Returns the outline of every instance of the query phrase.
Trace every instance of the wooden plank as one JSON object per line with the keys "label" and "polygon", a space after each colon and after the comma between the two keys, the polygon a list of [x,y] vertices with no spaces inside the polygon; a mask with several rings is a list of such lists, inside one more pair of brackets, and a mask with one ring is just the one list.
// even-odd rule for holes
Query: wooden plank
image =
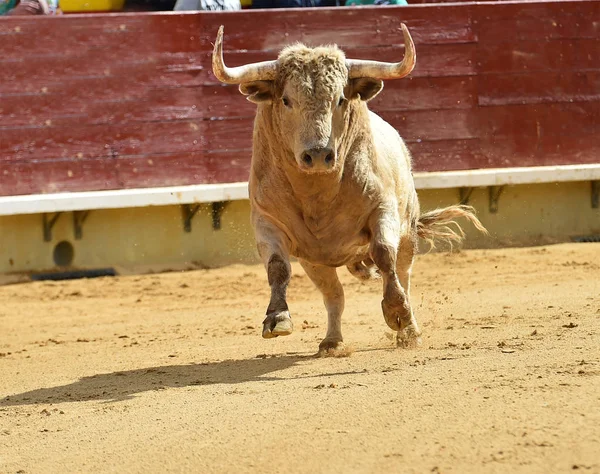
{"label": "wooden plank", "polygon": [[[203,97],[204,88],[144,88],[123,96],[103,95],[101,84],[97,90],[86,88],[79,88],[71,92],[68,88],[62,88],[51,93],[39,95],[29,94],[21,94],[3,97],[0,103],[0,126],[7,127],[38,126],[76,126],[84,122],[90,125],[113,124],[113,125],[147,121],[151,122],[209,118],[215,116],[215,106],[218,106],[221,116],[253,116],[256,106],[244,100],[235,87],[228,88],[222,87],[224,92]],[[240,105],[236,111],[235,105]]]}
{"label": "wooden plank", "polygon": [[[113,54],[113,60],[124,61],[144,55],[157,55],[161,53],[194,53],[203,48],[208,51],[208,42],[201,43],[199,32],[204,30],[206,15],[172,14],[96,14],[94,15],[67,15],[55,17],[36,18],[26,17],[5,17],[0,24],[0,35],[3,39],[3,59],[17,59],[34,55],[40,56],[61,54],[87,56],[91,62],[95,54],[100,58]],[[33,36],[37,41],[30,41]]]}
{"label": "wooden plank", "polygon": [[[225,24],[225,46],[227,50],[257,50],[278,51],[286,45],[298,41],[314,45],[335,42],[346,47],[383,46],[403,44],[400,22],[407,23],[416,42],[422,44],[434,44],[474,42],[475,38],[471,28],[469,8],[451,8],[429,7],[425,16],[421,7],[386,7],[295,9],[249,10],[222,15],[156,14],[136,15],[120,14],[87,16],[83,15],[70,15],[59,18],[28,19],[24,17],[7,18],[0,27],[0,35],[11,40],[6,50],[6,56],[17,57],[25,48],[27,39],[34,33],[42,44],[35,46],[42,54],[55,52],[57,43],[68,49],[86,48],[89,44],[97,50],[116,47],[124,52],[188,51],[211,50],[219,24]],[[248,25],[261,25],[247,36]]]}
{"label": "wooden plank", "polygon": [[[130,16],[113,15],[110,22],[103,15],[98,24],[91,22],[90,18],[68,15],[49,23],[43,18],[38,26],[26,18],[6,18],[7,24],[3,24],[3,53],[0,63],[1,94],[16,93],[23,90],[34,92],[50,88],[53,84],[79,78],[96,79],[107,79],[145,72],[148,79],[152,76],[183,72],[193,75],[203,74],[196,86],[209,77],[211,43],[214,39],[214,33],[200,41],[199,32],[218,28],[218,24],[203,26],[202,16],[189,15],[145,16],[146,21]],[[370,47],[380,48],[382,52],[375,55],[366,50],[366,57],[392,60],[401,56],[403,47],[397,14],[380,16],[382,10],[375,8],[372,12],[361,15],[360,22],[348,29],[344,20],[346,16],[354,18],[356,11],[351,9],[340,16],[337,9],[328,12],[339,23],[333,26],[322,20],[316,23],[313,11],[304,20],[304,35],[311,34],[311,43],[318,43],[318,34],[327,42],[331,42],[333,27],[350,32],[350,39],[342,35],[334,36],[337,42],[352,54]],[[468,59],[451,49],[456,45],[448,44],[449,49],[438,52],[427,46],[427,42],[438,43],[438,38],[425,35],[421,55],[430,68],[461,74],[473,68],[472,48],[466,51]],[[248,45],[245,25],[240,34],[239,20],[232,23],[232,44],[227,44],[228,52],[239,48],[264,51],[265,47],[256,34],[250,37],[256,44]],[[444,23],[441,15],[434,14],[428,25],[422,24],[423,31],[435,31],[435,35],[451,38],[456,34],[452,24]],[[278,26],[282,42],[273,52],[297,38],[286,36]],[[297,22],[299,11],[290,11],[292,18],[288,21]],[[457,41],[473,41],[473,36],[457,37]],[[468,25],[468,15],[455,20]],[[243,36],[243,44],[235,44],[235,38]],[[391,31],[396,35],[396,42],[386,34]],[[30,42],[31,34],[35,34],[37,42]],[[245,22],[248,11],[232,17],[241,15]],[[420,74],[420,65],[414,75]],[[389,11],[406,11],[393,8]],[[414,39],[419,43],[417,32]],[[424,69],[424,74],[431,74]]]}
{"label": "wooden plank", "polygon": [[[415,69],[411,73],[411,77],[433,76],[435,77],[472,75],[476,74],[476,43],[459,43],[457,44],[416,44],[418,58]],[[385,45],[353,47],[339,44],[348,58],[361,59],[366,59],[392,62],[397,61],[403,57],[404,51],[403,45]],[[238,51],[226,49],[224,53],[225,63],[229,66],[237,66],[250,63],[277,59],[277,51]],[[218,82],[212,74],[210,65],[211,53],[206,52],[202,63],[205,67],[201,73],[204,80],[210,83]]]}
{"label": "wooden plank", "polygon": [[369,107],[377,113],[394,110],[399,111],[458,109],[470,108],[476,105],[477,97],[477,88],[476,81],[471,77],[425,78],[409,78],[398,81],[387,81],[384,85],[384,90],[374,99],[369,103]]}
{"label": "wooden plank", "polygon": [[600,39],[570,39],[548,40],[542,38],[535,41],[491,42],[483,42],[479,44],[477,55],[477,70],[479,74],[496,73],[514,73],[550,71],[556,72],[569,71],[573,72],[577,71],[600,70]]}
{"label": "wooden plank", "polygon": [[595,0],[555,0],[551,1],[543,0],[533,0],[517,1],[511,0],[507,1],[502,0],[498,1],[481,3],[472,10],[476,19],[494,20],[516,19],[533,19],[538,20],[553,17],[557,15],[564,17],[569,16],[581,16],[592,19],[600,12],[600,8]]}
{"label": "wooden plank", "polygon": [[3,161],[21,161],[25,159],[34,159],[38,160],[60,158],[83,159],[104,157],[108,158],[126,155],[137,155],[192,152],[204,150],[221,150],[250,148],[253,119],[238,119],[209,121],[205,120],[154,122],[147,122],[117,126],[107,125],[91,126],[86,124],[75,127],[59,127],[6,129],[2,131],[3,139],[0,145],[0,156]]}
{"label": "wooden plank", "polygon": [[[0,58],[0,97],[7,95],[52,93],[58,90],[69,90],[79,95],[103,92],[103,96],[114,96],[115,100],[124,96],[139,95],[145,87],[197,87],[205,84],[218,85],[218,81],[212,76],[209,53],[173,53],[169,54],[140,55],[135,58],[115,60],[111,54],[104,58],[93,55],[69,55],[23,56],[17,59]],[[411,77],[473,75],[475,71],[475,53],[474,44],[427,46],[419,49],[419,61]],[[392,61],[401,58],[403,53],[395,48],[361,48],[348,51],[348,57],[367,58]],[[226,55],[226,62],[233,66],[249,62],[273,59],[273,55],[266,53],[236,53]]]}
{"label": "wooden plank", "polygon": [[600,8],[597,2],[593,1],[573,2],[511,2],[501,6],[495,3],[481,4],[474,11],[474,18],[473,22],[480,42],[487,43],[511,43],[517,41],[536,41],[556,39],[577,39],[581,38],[598,39],[600,29]]}
{"label": "wooden plank", "polygon": [[568,104],[539,104],[519,106],[507,106],[487,107],[479,109],[481,129],[481,150],[497,166],[529,166],[595,163],[600,155],[600,108],[597,102]]}
{"label": "wooden plank", "polygon": [[[83,120],[90,125],[113,125],[137,122],[147,122],[228,118],[251,118],[255,116],[256,105],[246,100],[236,86],[219,85],[189,88],[180,87],[158,88],[147,88],[131,91],[125,90],[121,96],[105,95],[101,82],[96,90],[81,87],[74,90],[65,87],[47,94],[17,94],[3,97],[0,103],[0,127],[56,127],[79,126]],[[476,81],[471,77],[448,77],[444,78],[408,78],[401,81],[388,81],[382,93],[370,103],[374,111],[391,110],[420,110],[432,108],[467,108],[476,105]]]}
{"label": "wooden plank", "polygon": [[[226,50],[255,50],[278,51],[283,47],[294,42],[301,42],[311,45],[327,44],[333,42],[345,47],[386,46],[404,44],[399,24],[404,21],[409,28],[416,44],[441,44],[474,42],[476,38],[471,27],[470,11],[468,7],[451,9],[432,5],[425,16],[421,7],[392,6],[383,8],[376,7],[345,8],[289,9],[255,10],[223,16],[207,16],[207,21],[203,30],[203,41],[209,44],[214,40],[219,24],[225,24],[225,36],[224,45]],[[253,33],[251,38],[245,33],[248,27],[254,21],[261,25]]]}
{"label": "wooden plank", "polygon": [[487,158],[488,167],[548,166],[553,165],[578,164],[592,164],[597,163],[600,152],[597,135],[588,135],[576,137],[547,135],[538,138],[519,136],[499,137],[495,138],[489,137],[481,139],[482,152]]}
{"label": "wooden plank", "polygon": [[[120,125],[85,125],[62,127],[24,128],[4,129],[0,152],[3,162],[62,158],[66,159],[113,158],[125,155],[141,155],[190,153],[204,150],[219,151],[249,149],[251,145],[253,117],[222,120],[191,120],[132,123]],[[476,118],[466,109],[456,109],[443,110],[382,111],[380,115],[399,131],[408,142],[419,141],[476,138],[477,134]]]}
{"label": "wooden plank", "polygon": [[[591,103],[566,106],[487,107],[476,117],[463,110],[431,111],[417,111],[405,114],[394,112],[382,115],[396,127],[409,143],[419,170],[438,169],[458,169],[476,166],[517,166],[519,162],[534,164],[548,155],[556,165],[572,162],[593,162],[600,146],[597,139],[600,110]],[[251,120],[226,120],[222,121],[187,121],[172,123],[144,124],[143,128],[118,128],[118,138],[107,147],[97,145],[112,130],[101,127],[86,127],[65,129],[63,135],[56,135],[56,129],[44,130],[46,135],[28,142],[24,138],[18,147],[2,151],[2,164],[29,162],[46,158],[48,163],[61,168],[63,177],[68,175],[69,163],[80,167],[92,158],[104,158],[104,162],[129,171],[127,176],[134,176],[141,169],[149,170],[160,168],[162,172],[156,174],[156,179],[172,179],[175,184],[177,177],[191,177],[189,169],[172,166],[166,161],[162,167],[146,166],[143,161],[156,155],[181,156],[175,164],[185,163],[185,155],[200,160],[208,159],[201,153],[203,145],[214,151],[219,150],[233,154],[242,150],[246,161],[249,157]],[[440,163],[439,156],[451,158],[451,164]],[[119,164],[125,160],[142,160],[127,166]],[[470,139],[482,139],[476,147]],[[162,169],[168,169],[174,177],[167,176]],[[46,180],[45,172],[38,171],[42,180]],[[80,150],[81,155],[71,154],[73,150]],[[227,169],[233,169],[231,163],[227,162]],[[477,128],[474,123],[479,124],[483,129]],[[199,136],[200,127],[204,132]]]}
{"label": "wooden plank", "polygon": [[[480,127],[481,136],[496,137],[524,137],[528,139],[532,137],[552,136],[559,140],[571,137],[582,137],[588,135],[600,136],[600,104],[596,102],[584,102],[580,103],[573,103],[516,105],[485,107],[478,109],[476,120]],[[598,143],[600,147],[600,139]]]}
{"label": "wooden plank", "polygon": [[[198,86],[206,81],[215,82],[210,71],[210,53],[197,50],[191,52],[179,51],[164,53],[159,49],[148,51],[127,46],[123,51],[106,48],[99,50],[90,47],[84,51],[61,50],[59,55],[56,48],[46,51],[45,45],[57,40],[50,38],[46,41],[41,37],[38,42],[43,48],[18,48],[13,56],[6,54],[0,59],[0,95],[10,94],[50,92],[63,86],[72,90],[87,89],[88,84],[106,88],[107,94],[133,93],[136,87],[177,86]],[[472,74],[474,70],[474,45],[447,45],[433,46],[425,45],[419,49],[420,60],[413,76],[449,75]],[[383,48],[356,48],[348,50],[350,56],[392,60],[401,57],[402,48],[387,45]],[[258,54],[245,53],[236,55],[228,54],[228,61],[232,57],[232,65],[275,56],[265,53]],[[112,39],[117,45],[119,37]]]}
{"label": "wooden plank", "polygon": [[119,182],[116,170],[113,163],[108,159],[98,159],[92,160],[57,160],[47,161],[43,160],[15,162],[0,160],[0,195],[11,195],[45,193],[52,193],[64,191],[79,190],[115,189],[122,188],[122,183]]}
{"label": "wooden plank", "polygon": [[554,103],[559,102],[571,103],[576,102],[596,102],[596,106],[600,109],[600,68],[598,71],[576,72],[567,71],[561,72],[541,72],[514,74],[481,75],[478,79],[479,104],[484,106],[493,105]]}
{"label": "wooden plank", "polygon": [[407,144],[412,154],[415,171],[425,172],[515,167],[528,166],[547,166],[577,164],[592,164],[597,163],[600,152],[600,146],[595,134],[576,137],[545,136],[540,138],[507,136],[503,137],[486,137],[469,140],[447,140],[420,142],[412,142]]}
{"label": "wooden plank", "polygon": [[118,174],[124,188],[165,186],[202,183],[207,184],[247,181],[249,177],[251,149],[244,150],[234,150],[219,152],[201,152],[197,153],[172,155],[155,155],[150,158],[146,157],[121,157],[118,161]]}
{"label": "wooden plank", "polygon": [[[0,195],[40,192],[49,192],[123,188],[183,184],[228,182],[247,179],[250,159],[250,149],[221,152],[211,154],[204,152],[138,156],[118,156],[112,159],[64,160],[29,162],[0,162],[0,173],[3,177],[0,186]],[[510,135],[467,140],[416,141],[409,144],[414,160],[415,171],[457,170],[478,168],[532,166],[572,163],[595,163],[600,150],[596,135],[574,137],[546,136],[536,139],[529,137],[518,139]]]}
{"label": "wooden plank", "polygon": [[423,141],[415,141],[407,143],[413,159],[413,170],[420,172],[425,172],[472,169],[484,165],[488,165],[487,159],[482,153],[479,138],[471,138],[473,139],[449,140]]}
{"label": "wooden plank", "polygon": [[421,141],[454,140],[478,138],[478,127],[475,116],[466,109],[448,109],[446,110],[430,110],[403,112],[391,111],[382,111],[380,116],[398,130],[401,136],[408,142]]}
{"label": "wooden plank", "polygon": [[123,155],[172,152],[185,151],[189,152],[204,149],[204,121],[173,122],[129,124],[117,127],[108,125],[92,126],[86,124],[75,127],[24,128],[3,130],[3,139],[0,145],[0,155],[4,161],[14,161],[34,158],[39,160],[59,158],[83,159],[104,157],[108,158]]}
{"label": "wooden plank", "polygon": [[204,82],[201,73],[205,65],[200,64],[201,58],[199,54],[186,53],[178,54],[141,56],[131,61],[97,60],[91,55],[58,57],[50,55],[42,58],[25,56],[16,61],[0,60],[0,96],[23,93],[44,93],[65,87],[83,89],[89,84],[107,87],[107,93],[127,91],[132,94],[135,87],[178,86],[200,86]]}
{"label": "wooden plank", "polygon": [[247,181],[249,174],[251,151],[247,149],[222,152],[202,152],[175,154],[162,154],[139,156],[121,156],[113,158],[100,158],[80,160],[22,160],[10,162],[0,161],[0,195],[10,195],[101,190],[145,187],[218,183],[224,182]]}

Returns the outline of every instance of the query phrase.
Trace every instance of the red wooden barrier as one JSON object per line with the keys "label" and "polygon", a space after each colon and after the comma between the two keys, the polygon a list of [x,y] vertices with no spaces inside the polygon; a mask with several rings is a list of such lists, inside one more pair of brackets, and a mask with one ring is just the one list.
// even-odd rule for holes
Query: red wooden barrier
{"label": "red wooden barrier", "polygon": [[244,100],[235,87],[219,85],[210,72],[210,50],[219,24],[225,24],[225,61],[231,65],[275,57],[280,47],[297,40],[313,44],[337,42],[351,57],[396,60],[403,55],[400,21],[407,23],[417,46],[417,67],[409,79],[387,82],[384,92],[372,102],[372,107],[399,130],[413,152],[416,170],[424,171],[599,162],[600,146],[600,1],[564,1],[532,3],[436,4],[405,7],[387,7],[250,11],[230,13],[74,15],[42,18],[0,17],[0,195],[242,181],[247,180],[254,105]]}

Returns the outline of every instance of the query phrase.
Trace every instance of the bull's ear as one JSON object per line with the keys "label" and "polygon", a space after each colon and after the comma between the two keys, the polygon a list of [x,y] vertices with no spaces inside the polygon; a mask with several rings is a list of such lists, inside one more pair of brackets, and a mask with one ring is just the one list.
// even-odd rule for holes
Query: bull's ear
{"label": "bull's ear", "polygon": [[246,95],[248,100],[256,104],[268,102],[272,100],[273,96],[273,81],[254,81],[240,84],[239,89],[242,94]]}
{"label": "bull's ear", "polygon": [[351,79],[346,87],[345,96],[349,99],[359,98],[366,102],[372,99],[379,94],[383,88],[383,81],[379,79],[366,77],[362,78]]}

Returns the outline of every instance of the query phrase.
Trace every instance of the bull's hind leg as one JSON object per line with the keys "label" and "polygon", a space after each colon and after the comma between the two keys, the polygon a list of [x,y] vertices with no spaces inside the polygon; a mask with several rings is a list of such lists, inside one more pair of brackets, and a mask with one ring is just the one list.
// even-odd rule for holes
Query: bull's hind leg
{"label": "bull's hind leg", "polygon": [[311,264],[305,261],[299,260],[306,273],[323,295],[323,300],[328,313],[328,325],[327,332],[325,337],[319,346],[319,352],[322,353],[343,348],[343,341],[341,329],[341,316],[344,309],[344,293],[335,268]]}
{"label": "bull's hind leg", "polygon": [[[408,286],[410,269],[412,262],[412,255],[410,259],[410,265],[406,266],[405,256],[400,252],[402,260],[398,261],[398,253],[400,246],[400,221],[396,204],[380,210],[372,216],[369,222],[372,234],[371,249],[370,247],[371,257],[379,269],[383,279],[383,291],[382,310],[387,325],[393,330],[404,333],[406,329],[412,326],[414,320],[408,296],[408,287],[406,291],[400,283],[399,276],[405,281],[405,285]],[[398,274],[398,262],[402,271]]]}
{"label": "bull's hind leg", "polygon": [[417,248],[417,236],[414,231],[401,237],[399,250],[397,256],[397,262],[396,267],[399,280],[405,292],[405,296],[409,306],[410,314],[410,323],[397,333],[397,345],[404,347],[414,347],[420,345],[420,330],[410,304],[410,279],[412,267]]}
{"label": "bull's hind leg", "polygon": [[286,293],[291,275],[291,270],[288,253],[282,241],[282,237],[277,230],[273,228],[267,223],[259,221],[255,227],[255,232],[258,250],[267,270],[268,280],[271,290],[271,296],[264,321],[262,334],[263,338],[271,338],[292,334],[293,326],[286,299]]}

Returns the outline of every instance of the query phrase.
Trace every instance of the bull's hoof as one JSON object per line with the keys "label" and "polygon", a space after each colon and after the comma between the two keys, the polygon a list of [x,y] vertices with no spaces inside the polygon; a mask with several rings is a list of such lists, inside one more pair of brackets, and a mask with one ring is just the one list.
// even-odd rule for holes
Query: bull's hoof
{"label": "bull's hoof", "polygon": [[421,333],[418,328],[418,327],[413,324],[411,324],[399,331],[398,330],[396,341],[398,347],[402,348],[411,349],[418,348],[422,343],[421,336],[420,338]]}
{"label": "bull's hoof", "polygon": [[342,339],[326,338],[319,344],[319,348],[318,357],[342,357],[350,355],[351,351],[344,343]]}
{"label": "bull's hoof", "polygon": [[319,351],[326,351],[339,349],[344,348],[344,344],[342,339],[341,338],[337,339],[331,338],[324,338],[319,345]]}
{"label": "bull's hoof", "polygon": [[275,337],[288,335],[293,332],[293,324],[290,316],[289,311],[283,311],[281,312],[268,314],[263,323],[262,337],[265,338],[276,338]]}
{"label": "bull's hoof", "polygon": [[390,304],[383,299],[381,306],[385,321],[389,328],[395,331],[401,331],[411,323],[411,315],[410,308],[403,304]]}

